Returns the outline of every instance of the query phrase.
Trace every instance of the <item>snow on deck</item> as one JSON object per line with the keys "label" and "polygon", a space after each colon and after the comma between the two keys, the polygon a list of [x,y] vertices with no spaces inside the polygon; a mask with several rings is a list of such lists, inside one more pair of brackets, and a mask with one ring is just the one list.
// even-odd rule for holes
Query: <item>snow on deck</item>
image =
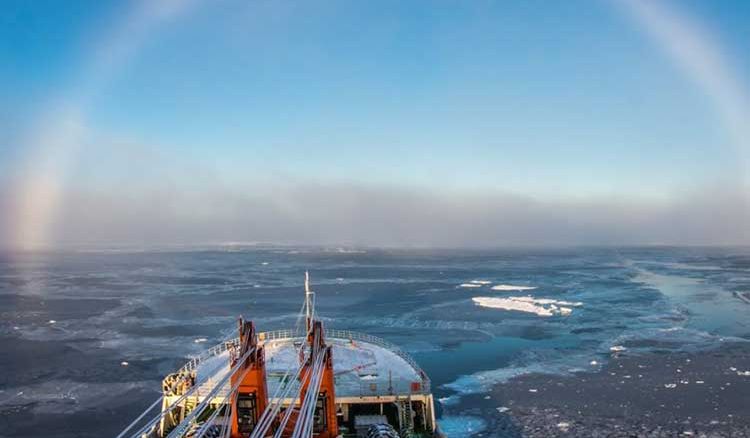
{"label": "snow on deck", "polygon": [[[332,346],[336,393],[337,397],[371,396],[409,393],[414,389],[410,386],[414,382],[422,382],[422,378],[414,367],[396,353],[384,347],[357,340],[327,338],[327,343]],[[299,363],[299,358],[295,341],[299,343],[302,340],[289,338],[264,341],[263,345],[265,350],[267,380],[269,393],[273,395],[287,369],[295,370]],[[202,361],[196,370],[198,381],[218,382],[229,370],[229,355],[227,351]]]}

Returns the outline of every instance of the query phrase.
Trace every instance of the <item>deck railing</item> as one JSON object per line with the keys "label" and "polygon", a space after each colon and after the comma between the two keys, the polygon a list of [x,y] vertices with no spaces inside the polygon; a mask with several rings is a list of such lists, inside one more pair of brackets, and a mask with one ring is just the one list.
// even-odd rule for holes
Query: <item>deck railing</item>
{"label": "deck railing", "polygon": [[178,370],[178,374],[184,372],[188,373],[194,370],[202,363],[208,359],[226,352],[231,345],[238,346],[239,344],[239,338],[234,338],[216,345],[206,350],[195,356],[192,356],[189,361]]}
{"label": "deck railing", "polygon": [[[364,333],[346,330],[330,329],[326,329],[325,332],[326,337],[336,339],[352,340],[369,343],[386,349],[394,353],[408,363],[417,373],[422,379],[424,385],[429,386],[429,379],[418,364],[411,356],[396,345],[379,337]],[[260,341],[302,338],[300,334],[293,331],[285,329],[276,331],[262,332],[258,334]]]}
{"label": "deck railing", "polygon": [[[417,393],[424,393],[430,391],[430,380],[417,363],[411,356],[396,345],[381,338],[368,334],[347,330],[325,329],[326,336],[330,338],[364,342],[384,348],[392,352],[408,363],[417,373],[421,378],[421,388],[411,391]],[[194,370],[203,362],[210,358],[221,354],[225,352],[232,346],[239,346],[239,338],[235,338],[216,345],[198,355],[191,358],[178,372],[190,372]],[[296,339],[302,340],[303,336],[300,333],[290,329],[262,332],[258,332],[258,338],[260,342],[264,342],[273,340]],[[362,393],[367,393],[365,386],[369,389],[370,384],[363,382],[363,388]],[[383,387],[384,382],[370,382],[375,383],[380,387]]]}

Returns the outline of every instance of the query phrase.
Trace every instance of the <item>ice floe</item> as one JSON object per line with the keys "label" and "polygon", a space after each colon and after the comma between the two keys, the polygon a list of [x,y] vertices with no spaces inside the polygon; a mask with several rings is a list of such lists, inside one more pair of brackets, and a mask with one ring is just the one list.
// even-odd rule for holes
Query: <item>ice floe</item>
{"label": "ice floe", "polygon": [[581,306],[583,303],[575,302],[560,301],[549,299],[540,299],[528,297],[509,297],[505,298],[491,297],[473,297],[472,299],[475,304],[484,307],[523,312],[532,313],[542,316],[548,316],[561,315],[566,316],[572,313],[571,307]]}
{"label": "ice floe", "polygon": [[471,416],[445,416],[437,421],[443,434],[449,438],[460,438],[472,436],[486,429],[486,424],[484,420],[480,418]]}
{"label": "ice floe", "polygon": [[479,288],[483,285],[470,282],[471,283],[463,283],[458,286],[460,288]]}
{"label": "ice floe", "polygon": [[491,281],[485,280],[473,280],[469,282],[473,284],[484,285],[488,285],[492,283]]}
{"label": "ice floe", "polygon": [[491,289],[497,291],[522,291],[538,289],[536,288],[538,287],[528,286],[512,285],[504,284],[500,284],[492,287]]}
{"label": "ice floe", "polygon": [[456,395],[450,395],[452,396],[442,397],[438,398],[438,401],[441,405],[446,406],[450,406],[458,404],[460,400],[460,398]]}

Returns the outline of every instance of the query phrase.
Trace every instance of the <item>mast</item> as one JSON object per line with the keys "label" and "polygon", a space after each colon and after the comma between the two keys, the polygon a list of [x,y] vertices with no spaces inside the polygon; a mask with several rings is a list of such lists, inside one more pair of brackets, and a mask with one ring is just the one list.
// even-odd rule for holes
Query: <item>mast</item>
{"label": "mast", "polygon": [[310,290],[309,273],[307,270],[305,273],[305,305],[306,325],[306,329],[309,334],[312,325],[312,320],[314,316],[314,292]]}

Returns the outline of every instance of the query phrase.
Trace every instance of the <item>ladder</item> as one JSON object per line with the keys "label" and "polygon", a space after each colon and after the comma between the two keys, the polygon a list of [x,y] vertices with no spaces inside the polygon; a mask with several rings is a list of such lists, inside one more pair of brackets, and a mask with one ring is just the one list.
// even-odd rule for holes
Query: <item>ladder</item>
{"label": "ladder", "polygon": [[401,437],[406,438],[412,436],[414,427],[413,420],[413,412],[411,394],[405,398],[398,398],[398,404],[399,422],[400,430],[399,432]]}

